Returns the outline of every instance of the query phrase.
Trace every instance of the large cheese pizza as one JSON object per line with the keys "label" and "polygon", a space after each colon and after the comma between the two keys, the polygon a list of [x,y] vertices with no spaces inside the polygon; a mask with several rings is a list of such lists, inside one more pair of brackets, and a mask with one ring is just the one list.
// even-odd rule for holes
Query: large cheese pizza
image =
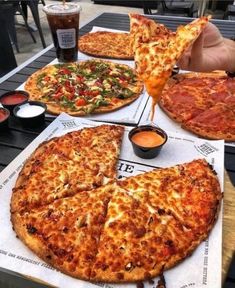
{"label": "large cheese pizza", "polygon": [[79,37],[79,41],[78,46],[80,51],[86,54],[91,55],[97,57],[112,58],[128,60],[133,60],[134,58],[133,53],[131,47],[130,34],[128,33],[120,32],[99,31],[95,32],[91,32]]}
{"label": "large cheese pizza", "polygon": [[85,128],[79,131],[70,133],[41,144],[26,162],[20,174],[13,192],[11,203],[11,218],[14,229],[19,238],[34,252],[45,261],[57,269],[71,276],[94,282],[135,282],[152,278],[175,265],[190,255],[203,240],[207,238],[215,223],[219,210],[221,198],[221,190],[216,174],[206,161],[201,159],[167,168],[157,169],[118,181],[116,179],[115,167],[120,149],[123,128],[119,126],[102,125],[95,128]]}
{"label": "large cheese pizza", "polygon": [[40,101],[46,104],[49,112],[57,115],[64,112],[74,116],[82,116],[90,114],[110,112],[118,109],[129,104],[138,98],[142,91],[143,87],[142,82],[138,80],[134,70],[130,67],[124,64],[119,64],[108,61],[98,60],[93,59],[76,63],[60,64],[49,65],[39,70],[29,77],[25,85],[25,90],[29,92],[30,96],[29,100],[35,100]]}
{"label": "large cheese pizza", "polygon": [[225,72],[219,71],[218,72],[206,73],[188,73],[175,75],[169,80],[161,96],[159,104],[160,106],[172,119],[181,124],[183,128],[192,132],[202,137],[212,139],[223,139],[227,141],[235,141],[235,78],[228,77]]}

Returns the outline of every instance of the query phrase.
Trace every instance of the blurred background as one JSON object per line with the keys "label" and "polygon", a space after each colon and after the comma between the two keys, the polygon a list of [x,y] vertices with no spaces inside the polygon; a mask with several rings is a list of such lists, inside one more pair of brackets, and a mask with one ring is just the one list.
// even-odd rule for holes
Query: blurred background
{"label": "blurred background", "polygon": [[[174,15],[190,17],[197,17],[201,14],[211,14],[214,18],[231,20],[235,20],[234,0],[223,1],[215,0],[131,0],[66,0],[72,2],[79,4],[82,8],[80,19],[80,26],[82,26],[103,12],[111,12],[126,13],[133,12],[149,14]],[[0,14],[0,18],[6,18],[9,32],[13,49],[17,64],[19,65],[53,42],[50,33],[45,13],[42,10],[43,5],[53,3],[60,2],[63,0],[29,0],[25,1],[11,0],[0,0],[0,8],[3,12]]]}

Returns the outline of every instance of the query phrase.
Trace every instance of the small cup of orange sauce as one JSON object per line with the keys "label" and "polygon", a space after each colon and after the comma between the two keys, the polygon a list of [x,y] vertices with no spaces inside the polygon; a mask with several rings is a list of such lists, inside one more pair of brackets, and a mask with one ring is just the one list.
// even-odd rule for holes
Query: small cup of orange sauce
{"label": "small cup of orange sauce", "polygon": [[20,104],[26,103],[28,101],[29,95],[26,91],[20,90],[16,90],[14,91],[6,92],[0,96],[0,103],[11,112],[12,115],[13,111],[14,107],[15,107]]}
{"label": "small cup of orange sauce", "polygon": [[168,137],[165,131],[158,127],[153,126],[149,125],[142,125],[144,126],[139,126],[135,128],[134,128],[130,131],[128,136],[130,141],[132,144],[134,152],[137,156],[146,159],[151,159],[156,157],[159,153],[164,144],[167,142]]}

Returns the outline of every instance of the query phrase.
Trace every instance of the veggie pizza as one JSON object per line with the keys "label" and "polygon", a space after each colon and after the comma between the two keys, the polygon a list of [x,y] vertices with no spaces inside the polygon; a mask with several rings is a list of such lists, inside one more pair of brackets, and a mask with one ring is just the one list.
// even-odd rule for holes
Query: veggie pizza
{"label": "veggie pizza", "polygon": [[34,73],[27,81],[25,85],[25,90],[29,92],[31,100],[36,100],[47,104],[48,112],[59,115],[62,111],[74,116],[80,116],[98,113],[111,112],[129,104],[138,98],[142,91],[143,87],[142,82],[138,80],[134,70],[130,67],[124,64],[119,64],[107,61],[93,59],[77,63],[73,63],[49,65]]}

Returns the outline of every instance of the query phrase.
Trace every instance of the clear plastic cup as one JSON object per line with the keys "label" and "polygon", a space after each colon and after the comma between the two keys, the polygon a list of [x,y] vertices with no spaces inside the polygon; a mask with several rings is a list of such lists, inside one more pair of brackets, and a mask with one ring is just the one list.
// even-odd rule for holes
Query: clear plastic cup
{"label": "clear plastic cup", "polygon": [[71,62],[77,60],[78,48],[79,23],[79,19],[81,8],[80,6],[73,3],[58,3],[54,4],[50,4],[43,7],[43,11],[46,13],[48,22],[50,27],[55,48],[56,48],[56,53],[57,57],[60,62]]}

